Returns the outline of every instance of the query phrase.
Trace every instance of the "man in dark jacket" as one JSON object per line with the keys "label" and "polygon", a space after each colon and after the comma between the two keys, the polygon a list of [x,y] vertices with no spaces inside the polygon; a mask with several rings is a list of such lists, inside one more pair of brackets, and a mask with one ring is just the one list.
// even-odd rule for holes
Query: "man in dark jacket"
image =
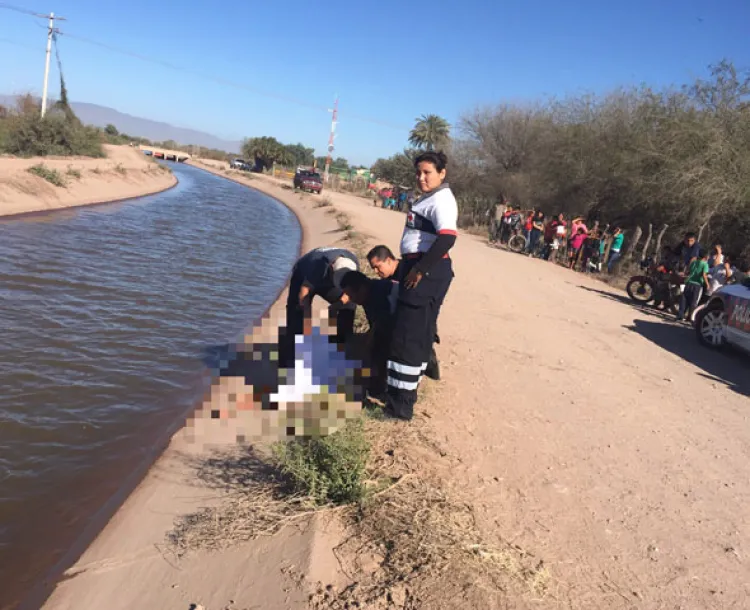
{"label": "man in dark jacket", "polygon": [[384,397],[386,390],[387,369],[386,365],[398,294],[399,287],[398,283],[389,279],[372,279],[357,271],[351,271],[342,278],[341,285],[342,289],[352,302],[363,307],[370,327],[367,344],[367,362],[372,371],[368,387],[369,394],[380,399]]}
{"label": "man in dark jacket", "polygon": [[317,248],[307,253],[298,260],[293,269],[290,281],[286,312],[286,326],[280,330],[279,341],[279,361],[281,367],[292,367],[294,363],[295,349],[295,337],[304,333],[306,321],[310,323],[312,300],[317,294],[329,303],[329,318],[336,321],[336,341],[342,346],[353,331],[355,304],[351,303],[340,287],[341,278],[348,272],[359,270],[357,256],[348,250],[337,248]]}

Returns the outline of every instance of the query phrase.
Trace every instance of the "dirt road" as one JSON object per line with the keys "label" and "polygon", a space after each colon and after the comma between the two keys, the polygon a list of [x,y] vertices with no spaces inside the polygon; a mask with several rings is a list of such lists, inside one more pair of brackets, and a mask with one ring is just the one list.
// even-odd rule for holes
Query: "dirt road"
{"label": "dirt road", "polygon": [[[625,297],[599,282],[540,261],[490,248],[479,238],[461,234],[453,254],[456,276],[439,319],[444,379],[418,411],[427,412],[436,431],[462,460],[449,482],[474,499],[486,539],[508,541],[543,561],[553,576],[553,585],[543,607],[600,608],[750,608],[750,425],[750,363],[741,356],[715,354],[698,345],[692,330],[630,306]],[[336,206],[350,214],[356,226],[397,249],[404,215],[370,206],[365,200],[331,194]]]}

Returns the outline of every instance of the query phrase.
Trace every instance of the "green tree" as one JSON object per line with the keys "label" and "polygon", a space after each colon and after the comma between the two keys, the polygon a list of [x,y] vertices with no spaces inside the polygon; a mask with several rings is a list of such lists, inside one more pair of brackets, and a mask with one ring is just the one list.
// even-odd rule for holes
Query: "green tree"
{"label": "green tree", "polygon": [[[339,158],[332,159],[331,168],[346,170],[350,169],[350,166],[348,160],[342,157],[337,157]],[[321,156],[317,158],[317,167],[322,170],[325,166],[327,157]]]}
{"label": "green tree", "polygon": [[414,160],[419,153],[419,149],[407,149],[387,159],[378,159],[372,167],[372,172],[376,179],[385,181],[397,185],[407,187],[411,187],[415,186],[415,177]]}
{"label": "green tree", "polygon": [[298,166],[309,166],[313,163],[314,157],[314,149],[306,147],[300,143],[287,145],[286,144],[285,148],[291,165]]}
{"label": "green tree", "polygon": [[118,129],[112,124],[107,124],[104,131],[109,136],[114,137],[118,137],[119,133]]}
{"label": "green tree", "polygon": [[450,126],[447,121],[438,115],[431,114],[429,115],[423,115],[416,120],[415,126],[411,131],[409,137],[409,142],[417,148],[430,151],[442,148],[448,144],[450,139]]}
{"label": "green tree", "polygon": [[285,164],[291,164],[292,162],[288,149],[275,138],[264,136],[265,137],[247,138],[243,141],[242,150],[243,156],[252,160],[263,169],[272,167],[274,163]]}
{"label": "green tree", "polygon": [[348,160],[342,157],[338,157],[332,161],[332,167],[339,169],[347,170],[351,168],[350,167]]}

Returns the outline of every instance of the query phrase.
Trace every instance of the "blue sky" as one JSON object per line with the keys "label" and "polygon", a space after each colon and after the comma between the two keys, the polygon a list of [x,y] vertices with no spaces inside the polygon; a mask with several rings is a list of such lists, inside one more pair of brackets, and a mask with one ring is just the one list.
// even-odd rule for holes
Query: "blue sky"
{"label": "blue sky", "polygon": [[[324,155],[330,122],[329,108],[337,92],[341,100],[336,154],[364,164],[402,149],[417,115],[434,112],[455,123],[463,113],[481,105],[610,90],[621,85],[645,83],[658,86],[683,83],[705,74],[707,65],[728,57],[740,67],[750,67],[750,3],[746,0],[632,0],[628,2],[529,0],[522,1],[438,0],[313,3],[303,1],[220,3],[210,0],[105,2],[90,0],[11,0],[10,4],[42,12],[54,11],[68,19],[59,25],[64,31],[191,69],[184,73],[67,38],[61,39],[61,52],[70,99],[107,105],[127,113],[205,131],[230,139],[270,134],[285,142],[302,142]],[[0,93],[41,92],[45,34],[42,20],[0,8]],[[239,84],[233,88],[196,75],[192,71]],[[57,92],[57,79],[53,70],[52,91]]]}

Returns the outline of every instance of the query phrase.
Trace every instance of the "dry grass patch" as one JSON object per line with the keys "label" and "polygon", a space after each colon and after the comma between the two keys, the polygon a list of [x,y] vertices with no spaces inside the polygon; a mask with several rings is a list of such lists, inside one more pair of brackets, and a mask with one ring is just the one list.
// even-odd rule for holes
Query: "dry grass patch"
{"label": "dry grass patch", "polygon": [[305,495],[294,494],[290,482],[271,466],[268,460],[251,448],[229,453],[217,454],[194,465],[198,479],[208,487],[223,493],[217,497],[217,505],[205,507],[192,514],[179,517],[175,522],[174,529],[167,534],[168,547],[178,558],[199,549],[219,550],[266,535],[272,535],[288,524],[314,512],[316,508],[313,502]]}
{"label": "dry grass patch", "polygon": [[82,176],[81,171],[78,169],[71,166],[68,166],[67,171],[66,169],[65,175],[71,178],[80,180]]}
{"label": "dry grass patch", "polygon": [[209,487],[223,492],[215,505],[202,508],[194,513],[180,517],[167,537],[170,548],[178,557],[199,549],[219,550],[266,535],[272,535],[291,522],[295,522],[322,509],[361,501],[367,492],[365,477],[367,459],[370,447],[366,437],[362,420],[353,420],[340,430],[325,437],[275,443],[268,454],[262,454],[250,448],[216,455],[193,464],[199,480]]}

